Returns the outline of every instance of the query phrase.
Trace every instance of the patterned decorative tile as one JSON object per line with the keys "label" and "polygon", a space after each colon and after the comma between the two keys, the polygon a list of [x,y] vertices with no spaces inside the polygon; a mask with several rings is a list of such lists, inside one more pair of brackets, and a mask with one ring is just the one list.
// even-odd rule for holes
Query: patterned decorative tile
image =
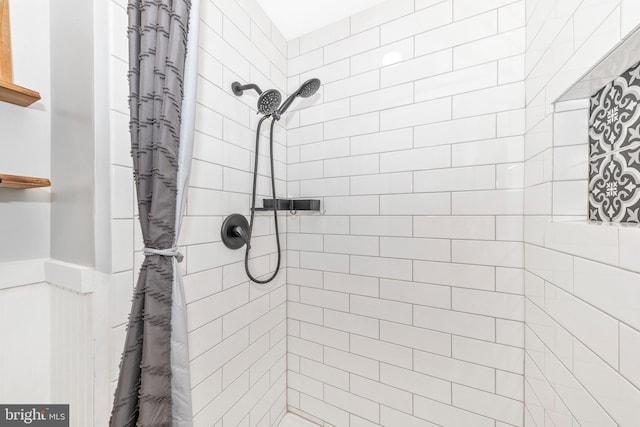
{"label": "patterned decorative tile", "polygon": [[640,143],[640,109],[638,105],[640,101],[640,64],[637,64],[603,88],[591,98],[590,108],[589,135],[592,156],[599,155],[623,149],[635,143]]}
{"label": "patterned decorative tile", "polygon": [[589,219],[595,221],[625,222],[640,223],[640,62],[603,88],[591,98],[589,128],[590,154],[589,213]]}
{"label": "patterned decorative tile", "polygon": [[591,161],[592,172],[595,168],[596,173],[592,173],[589,190],[589,219],[596,221],[625,222],[640,223],[640,170],[637,163],[633,166],[629,166],[628,160],[623,153],[615,153],[608,156]]}

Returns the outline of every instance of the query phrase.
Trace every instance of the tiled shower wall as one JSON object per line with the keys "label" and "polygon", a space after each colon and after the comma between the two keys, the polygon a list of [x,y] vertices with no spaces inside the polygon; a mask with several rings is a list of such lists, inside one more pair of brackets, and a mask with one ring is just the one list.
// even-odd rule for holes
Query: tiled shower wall
{"label": "tiled shower wall", "polygon": [[[526,399],[525,425],[634,425],[640,377],[630,355],[640,352],[639,298],[628,298],[639,278],[640,267],[631,255],[640,248],[637,230],[546,224],[551,219],[579,219],[586,214],[586,140],[575,130],[586,124],[586,103],[570,102],[552,106],[557,97],[640,20],[640,11],[635,0],[614,1],[588,0],[472,1],[395,0],[287,44],[251,0],[203,0],[197,139],[188,210],[181,241],[189,314],[195,425],[274,425],[284,410],[287,380],[289,409],[332,425],[522,425],[522,399]],[[284,274],[265,292],[247,284],[240,253],[223,249],[218,236],[220,222],[230,212],[248,213],[256,97],[234,98],[227,89],[233,80],[250,81],[290,93],[309,76],[323,79],[321,93],[287,116],[288,131],[277,128],[276,163],[279,195],[323,198],[326,215],[298,215],[281,222],[288,227],[288,322],[286,326]],[[111,380],[115,383],[132,285],[142,255],[133,197],[127,131],[125,1],[113,0],[112,5],[112,195],[113,274],[111,313],[112,335]],[[274,268],[273,230],[267,217],[259,218],[252,267],[260,274]],[[266,157],[261,157],[259,193],[269,195]],[[523,294],[526,283],[526,356],[522,351],[525,339]],[[525,133],[525,45],[527,53],[526,145]],[[522,241],[523,185],[524,196],[525,250]],[[288,328],[289,372],[285,376]],[[601,389],[618,390],[618,394],[604,396]]]}
{"label": "tiled shower wall", "polygon": [[[194,426],[273,426],[284,413],[286,402],[286,290],[283,271],[274,283],[263,289],[250,286],[243,265],[244,250],[230,251],[220,241],[220,227],[225,216],[234,212],[248,216],[249,210],[255,135],[257,98],[252,91],[238,99],[230,91],[232,81],[253,82],[264,88],[276,88],[284,93],[286,84],[286,42],[253,0],[201,0],[200,61],[195,147],[187,209],[180,240],[180,250],[185,256],[182,266],[188,307],[189,344],[193,398]],[[125,0],[113,0],[111,4],[112,43],[111,50],[112,222],[113,249],[112,254],[111,318],[112,332],[111,378],[113,391],[117,377],[133,283],[142,260],[142,245],[135,207],[128,133],[126,7]],[[272,225],[267,216],[257,219],[252,246],[252,270],[257,277],[275,268],[275,245]],[[285,193],[286,131],[278,125],[275,149],[277,186],[280,194]],[[269,196],[267,144],[262,142],[258,186],[259,198]],[[280,231],[286,230],[284,220]]]}
{"label": "tiled shower wall", "polygon": [[[640,3],[632,0],[527,0],[527,9],[527,101],[525,159],[525,290],[526,297],[525,426],[630,426],[638,424],[640,401],[640,376],[637,359],[640,349],[640,262],[637,257],[640,246],[640,229],[631,227],[604,226],[587,223],[588,139],[587,135],[588,99],[554,103],[567,89],[632,31],[640,21]],[[629,52],[629,66],[640,59],[637,52]]]}
{"label": "tiled shower wall", "polygon": [[319,96],[300,102],[299,110],[288,115],[288,194],[294,197],[321,198],[326,213],[288,217],[288,408],[330,426],[523,425],[524,316],[522,218],[523,209],[525,1],[430,0],[392,0],[289,43],[289,93],[311,76],[323,80]]}

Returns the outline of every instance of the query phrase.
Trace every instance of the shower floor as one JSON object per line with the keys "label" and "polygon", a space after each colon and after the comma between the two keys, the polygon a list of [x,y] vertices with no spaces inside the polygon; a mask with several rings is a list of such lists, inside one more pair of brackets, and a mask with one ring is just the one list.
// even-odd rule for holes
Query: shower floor
{"label": "shower floor", "polygon": [[291,413],[287,413],[278,426],[279,427],[318,427],[318,425]]}

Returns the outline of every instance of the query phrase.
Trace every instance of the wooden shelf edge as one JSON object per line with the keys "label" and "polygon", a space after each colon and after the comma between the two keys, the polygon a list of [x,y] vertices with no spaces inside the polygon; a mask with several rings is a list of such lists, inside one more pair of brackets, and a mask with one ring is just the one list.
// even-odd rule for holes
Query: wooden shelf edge
{"label": "wooden shelf edge", "polygon": [[0,174],[0,188],[8,188],[27,189],[31,188],[48,187],[52,185],[49,179],[23,176],[8,175],[4,174]]}
{"label": "wooden shelf edge", "polygon": [[19,106],[26,107],[41,99],[40,93],[14,84],[6,81],[0,81],[0,101],[8,102]]}

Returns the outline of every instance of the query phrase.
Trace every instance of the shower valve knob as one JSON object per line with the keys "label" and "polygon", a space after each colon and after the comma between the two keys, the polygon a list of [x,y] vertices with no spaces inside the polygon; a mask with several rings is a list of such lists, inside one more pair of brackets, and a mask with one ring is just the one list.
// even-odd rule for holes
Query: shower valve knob
{"label": "shower valve knob", "polygon": [[222,224],[221,233],[221,237],[224,245],[231,249],[239,249],[246,244],[248,249],[250,249],[250,240],[249,225],[247,220],[242,214],[232,214],[227,217]]}
{"label": "shower valve knob", "polygon": [[237,227],[234,227],[233,232],[236,236],[240,237],[245,243],[246,244],[248,249],[250,249],[250,240],[248,235],[245,229],[239,226],[235,226]]}

